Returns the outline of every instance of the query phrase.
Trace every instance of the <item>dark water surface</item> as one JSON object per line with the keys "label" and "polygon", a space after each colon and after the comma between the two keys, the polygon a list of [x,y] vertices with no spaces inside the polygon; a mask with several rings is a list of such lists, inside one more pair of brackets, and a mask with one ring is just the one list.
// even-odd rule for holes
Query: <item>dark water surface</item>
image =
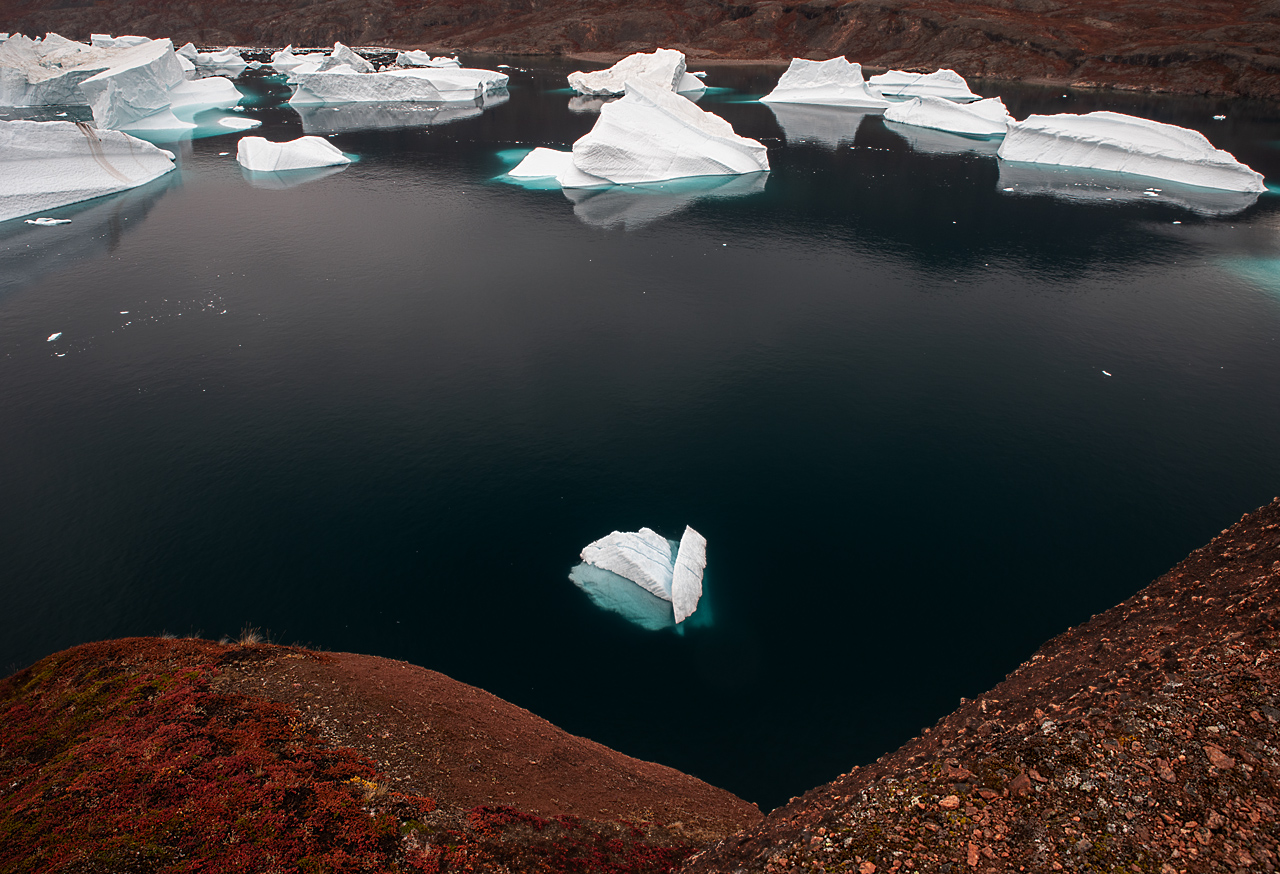
{"label": "dark water surface", "polygon": [[[166,631],[216,637],[259,625],[277,640],[406,659],[483,687],[574,732],[693,773],[768,807],[887,751],[1001,679],[1047,638],[1130,595],[1241,514],[1280,493],[1280,198],[1267,194],[1238,215],[1213,217],[1172,204],[1177,192],[1075,202],[1006,188],[993,156],[918,150],[877,117],[781,117],[746,98],[770,88],[777,70],[713,68],[702,104],[770,147],[771,174],[724,192],[691,185],[582,198],[495,182],[517,149],[572,143],[597,117],[570,111],[560,70],[514,73],[510,101],[453,121],[399,112],[309,118],[359,163],[294,187],[245,178],[234,159],[236,134],[177,145],[181,171],[138,191],[50,213],[75,219],[59,229],[0,223],[0,667],[12,670],[80,641]],[[649,526],[672,538],[688,523],[708,537],[707,627],[655,634],[595,608],[566,578],[584,544],[611,531]],[[1248,104],[1062,92],[987,84],[1015,113],[1112,108],[1196,128],[1274,180],[1280,172],[1280,111]],[[297,113],[262,98],[247,110],[274,140],[303,132]]]}

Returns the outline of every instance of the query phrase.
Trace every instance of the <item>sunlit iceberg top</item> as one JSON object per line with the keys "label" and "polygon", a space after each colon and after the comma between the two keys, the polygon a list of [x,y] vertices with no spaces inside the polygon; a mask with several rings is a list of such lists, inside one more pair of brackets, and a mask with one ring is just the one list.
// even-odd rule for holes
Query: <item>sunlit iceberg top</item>
{"label": "sunlit iceberg top", "polygon": [[1171,125],[1108,111],[1084,114],[1030,115],[1025,121],[1012,123],[998,153],[1003,160],[1107,170],[1178,182],[1189,185],[1243,192],[1264,192],[1263,176],[1238,161],[1229,153],[1216,148],[1199,132]]}
{"label": "sunlit iceberg top", "polygon": [[684,83],[686,61],[683,52],[660,48],[651,53],[637,53],[624,58],[606,70],[587,72],[575,72],[568,75],[568,83],[576,93],[588,95],[617,95],[625,93],[627,82],[641,81],[651,86],[671,91],[682,90],[698,90],[690,83]]}
{"label": "sunlit iceberg top", "polygon": [[257,136],[245,136],[238,141],[237,161],[248,170],[263,172],[286,171],[347,164],[352,160],[325,139],[315,136],[305,136],[292,141],[276,143]]}
{"label": "sunlit iceberg top", "polygon": [[967,104],[958,104],[950,100],[932,96],[922,96],[891,106],[884,111],[885,121],[912,125],[971,136],[992,137],[1005,135],[1008,124],[1013,120],[1000,98],[991,98]]}
{"label": "sunlit iceberg top", "polygon": [[965,79],[953,70],[941,69],[932,73],[924,74],[893,70],[873,76],[869,79],[869,85],[887,97],[907,97],[930,96],[961,102],[978,100],[979,96],[971,91]]}
{"label": "sunlit iceberg top", "polygon": [[767,103],[801,103],[845,106],[874,109],[890,106],[890,101],[868,86],[863,78],[860,64],[852,63],[842,56],[825,61],[815,61],[798,58],[794,59],[773,90],[760,101]]}

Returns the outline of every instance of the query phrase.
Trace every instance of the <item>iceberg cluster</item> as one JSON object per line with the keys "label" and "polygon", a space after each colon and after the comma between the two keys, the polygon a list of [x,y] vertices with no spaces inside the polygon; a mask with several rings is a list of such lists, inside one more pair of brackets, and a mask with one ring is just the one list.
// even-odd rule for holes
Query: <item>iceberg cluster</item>
{"label": "iceberg cluster", "polygon": [[975,137],[1000,137],[1005,135],[1008,126],[1013,120],[1000,98],[996,97],[965,104],[960,104],[937,96],[922,96],[887,107],[883,117],[887,121]]}
{"label": "iceberg cluster", "polygon": [[239,52],[231,48],[227,48],[217,52],[207,53],[199,52],[193,44],[189,42],[175,51],[180,58],[185,58],[196,67],[205,67],[216,68],[230,72],[238,72],[243,70],[248,66]]}
{"label": "iceberg cluster", "polygon": [[890,105],[890,101],[869,86],[863,77],[860,64],[850,62],[842,56],[825,61],[814,61],[797,58],[792,60],[788,68],[772,91],[760,99],[765,103],[785,103],[814,104],[872,109],[882,109]]}
{"label": "iceberg cluster", "polygon": [[687,525],[678,544],[670,541],[648,528],[642,528],[637,532],[614,532],[588,545],[580,552],[583,563],[572,570],[569,578],[587,593],[597,605],[621,614],[633,622],[654,630],[683,623],[696,611],[702,595],[702,583],[706,562],[706,539]]}
{"label": "iceberg cluster", "polygon": [[997,155],[1004,161],[1074,167],[1119,172],[1207,188],[1253,193],[1265,192],[1263,176],[1238,161],[1229,153],[1216,149],[1201,133],[1172,125],[1107,111],[1085,114],[1031,115],[1024,121],[1011,123]]}
{"label": "iceberg cluster", "polygon": [[869,85],[885,97],[896,98],[929,96],[959,102],[975,101],[980,99],[979,95],[972,92],[964,78],[951,69],[940,69],[932,73],[922,74],[893,70],[873,76],[869,79]]}
{"label": "iceberg cluster", "polygon": [[352,160],[326,140],[316,136],[305,136],[292,141],[276,143],[254,135],[239,139],[237,151],[237,162],[246,169],[259,172],[273,172],[308,169],[349,164]]}
{"label": "iceberg cluster", "polygon": [[686,82],[686,58],[680,51],[658,48],[654,52],[632,54],[605,70],[589,72],[575,72],[568,75],[569,87],[579,94],[590,96],[613,96],[625,94],[628,82],[642,82],[656,88],[670,91],[699,90],[704,86],[696,77],[688,76],[694,83]]}
{"label": "iceberg cluster", "polygon": [[0,121],[0,222],[133,188],[154,180],[174,169],[173,154],[119,131],[97,130],[86,124],[71,122]]}

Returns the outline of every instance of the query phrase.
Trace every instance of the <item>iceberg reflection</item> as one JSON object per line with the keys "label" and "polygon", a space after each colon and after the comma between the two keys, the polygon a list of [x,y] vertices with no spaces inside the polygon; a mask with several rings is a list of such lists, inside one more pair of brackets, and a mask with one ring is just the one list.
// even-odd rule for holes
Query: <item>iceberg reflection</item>
{"label": "iceberg reflection", "polygon": [[788,145],[809,144],[818,145],[834,150],[844,143],[853,143],[858,129],[865,117],[874,114],[871,110],[828,105],[767,103],[783,132]]}
{"label": "iceberg reflection", "polygon": [[304,133],[322,135],[366,130],[407,128],[440,125],[480,116],[485,110],[506,103],[511,97],[505,91],[486,95],[467,103],[432,103],[401,101],[306,104],[292,105],[301,119]]}
{"label": "iceberg reflection", "polygon": [[282,171],[256,171],[241,167],[242,174],[252,187],[267,190],[284,190],[325,178],[344,171],[350,164]]}
{"label": "iceberg reflection", "polygon": [[983,155],[995,156],[1002,142],[1002,137],[982,138],[968,136],[886,120],[884,124],[885,128],[906,140],[914,152],[932,154],[961,154],[972,153]]}
{"label": "iceberg reflection", "polygon": [[1164,180],[1110,171],[1084,169],[1051,165],[1022,163],[1000,160],[998,186],[1002,192],[1015,195],[1045,195],[1068,201],[1092,203],[1129,203],[1141,201],[1170,204],[1206,216],[1223,216],[1236,214],[1248,208],[1259,198],[1257,193],[1231,191],[1190,186]]}
{"label": "iceberg reflection", "polygon": [[664,182],[633,185],[619,185],[600,188],[563,189],[563,193],[574,205],[575,216],[590,226],[607,229],[621,226],[627,230],[634,230],[675,214],[705,199],[743,197],[764,192],[768,175],[767,171],[733,176],[695,177]]}

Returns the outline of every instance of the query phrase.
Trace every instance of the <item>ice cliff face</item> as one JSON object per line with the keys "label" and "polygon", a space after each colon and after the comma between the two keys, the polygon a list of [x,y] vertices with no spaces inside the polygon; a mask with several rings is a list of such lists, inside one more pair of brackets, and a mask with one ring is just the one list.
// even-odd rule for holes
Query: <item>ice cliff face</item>
{"label": "ice cliff face", "polygon": [[819,62],[797,58],[793,60],[773,90],[760,101],[766,103],[794,103],[832,105],[871,109],[883,109],[891,102],[869,86],[863,78],[860,64],[852,63],[842,56]]}

